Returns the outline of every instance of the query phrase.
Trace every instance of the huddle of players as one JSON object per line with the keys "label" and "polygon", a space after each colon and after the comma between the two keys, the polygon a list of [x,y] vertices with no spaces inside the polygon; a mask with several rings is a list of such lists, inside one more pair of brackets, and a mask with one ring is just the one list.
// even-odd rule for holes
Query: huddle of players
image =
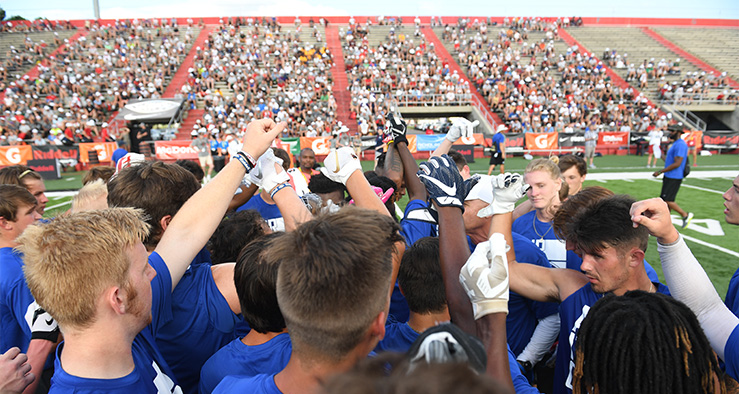
{"label": "huddle of players", "polygon": [[[535,302],[560,302],[561,330],[555,389],[559,392],[689,392],[713,392],[722,385],[712,378],[723,375],[696,320],[687,308],[654,292],[667,293],[665,286],[648,279],[643,261],[649,230],[669,247],[680,240],[662,203],[650,200],[636,204],[626,196],[611,196],[601,188],[588,188],[564,201],[553,220],[555,230],[582,259],[581,271],[536,265],[519,258],[531,242],[517,242],[511,231],[513,207],[526,190],[519,175],[464,179],[456,163],[447,155],[436,156],[419,167],[408,151],[403,121],[390,118],[393,137],[382,172],[405,186],[410,198],[403,220],[398,224],[367,181],[351,148],[333,151],[325,161],[323,175],[344,185],[357,206],[313,218],[288,183],[290,179],[268,147],[285,125],[266,120],[250,123],[244,141],[245,149],[202,189],[191,174],[176,166],[159,163],[136,165],[121,171],[108,185],[108,203],[116,208],[63,215],[45,224],[29,227],[17,240],[28,287],[40,306],[54,317],[65,339],[57,348],[51,392],[284,392],[317,392],[343,386],[330,380],[378,350],[406,351],[425,330],[449,319],[467,333],[481,337],[487,356],[486,372],[500,383],[493,388],[484,380],[474,381],[490,389],[536,392],[522,375],[514,354],[506,346],[506,319],[515,293]],[[246,173],[281,208],[287,233],[270,234],[256,215],[220,221]],[[1,216],[12,223],[20,222],[12,215],[34,205],[19,189],[2,186],[8,206]],[[204,246],[220,251],[237,241],[249,245],[217,260],[230,263],[212,265]],[[634,345],[634,331],[648,331],[650,340]],[[662,373],[659,379],[630,373],[637,369]],[[420,381],[453,375],[425,374]],[[549,178],[557,184],[560,175],[553,169]],[[663,359],[650,360],[658,347]],[[402,297],[393,287],[397,277]],[[732,374],[732,357],[725,358]],[[623,353],[615,361],[614,348]]]}

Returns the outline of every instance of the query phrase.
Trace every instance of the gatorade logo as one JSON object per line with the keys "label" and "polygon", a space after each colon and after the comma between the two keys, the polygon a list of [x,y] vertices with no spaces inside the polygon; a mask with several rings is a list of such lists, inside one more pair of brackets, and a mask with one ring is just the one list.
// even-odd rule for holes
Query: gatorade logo
{"label": "gatorade logo", "polygon": [[104,145],[95,145],[94,148],[98,153],[98,159],[101,161],[107,161],[107,153],[105,148]]}
{"label": "gatorade logo", "polygon": [[549,146],[547,137],[549,137],[545,134],[535,137],[535,145],[540,149],[545,149]]}
{"label": "gatorade logo", "polygon": [[317,154],[328,154],[330,150],[330,143],[328,139],[320,138],[315,140],[314,140],[312,144],[312,148],[316,155]]}
{"label": "gatorade logo", "polygon": [[20,148],[9,148],[6,152],[6,159],[10,162],[14,164],[20,164],[21,162]]}

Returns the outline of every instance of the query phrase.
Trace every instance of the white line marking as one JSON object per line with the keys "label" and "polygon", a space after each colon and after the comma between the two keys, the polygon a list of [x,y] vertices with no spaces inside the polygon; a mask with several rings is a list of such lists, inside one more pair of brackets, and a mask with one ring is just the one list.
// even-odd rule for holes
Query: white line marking
{"label": "white line marking", "polygon": [[696,238],[685,235],[683,235],[684,240],[685,239],[702,245],[728,254],[739,258],[739,253],[722,247]]}
{"label": "white line marking", "polygon": [[64,206],[65,205],[71,204],[72,200],[69,200],[64,202],[50,206],[48,206],[44,209],[49,210]]}
{"label": "white line marking", "polygon": [[683,187],[700,190],[703,191],[714,193],[722,195],[724,194],[724,192],[711,189],[705,188],[700,187],[686,184],[682,184],[681,187]]}

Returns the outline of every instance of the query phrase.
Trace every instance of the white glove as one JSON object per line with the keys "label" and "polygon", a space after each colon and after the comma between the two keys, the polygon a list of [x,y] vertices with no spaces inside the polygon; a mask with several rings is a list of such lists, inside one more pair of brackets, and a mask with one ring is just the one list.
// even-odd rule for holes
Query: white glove
{"label": "white glove", "polygon": [[457,141],[461,137],[467,138],[471,138],[473,133],[474,127],[480,124],[478,120],[471,122],[464,118],[454,118],[454,119],[446,136],[446,139],[453,143]]}
{"label": "white glove", "polygon": [[290,180],[289,176],[282,167],[283,160],[275,156],[271,148],[265,151],[265,153],[260,156],[254,169],[251,170],[249,174],[252,183],[259,185],[263,189],[269,192],[275,187],[280,184]]}
{"label": "white glove", "polygon": [[360,161],[351,147],[344,147],[337,149],[332,149],[323,162],[324,167],[321,168],[321,172],[330,179],[336,182],[340,182],[345,185],[349,177],[356,171],[362,172],[362,169]]}
{"label": "white glove", "polygon": [[515,207],[515,203],[525,195],[529,187],[524,181],[523,177],[519,174],[513,173],[506,173],[491,177],[491,182],[493,186],[493,194],[494,198],[492,202],[489,206],[479,210],[477,216],[483,218],[491,216],[495,214],[502,214],[512,212]]}
{"label": "white glove", "polygon": [[491,313],[508,312],[509,287],[508,266],[506,255],[507,247],[503,234],[496,233],[491,236],[489,241],[478,244],[474,251],[462,268],[460,274],[460,281],[472,303],[474,316],[478,319]]}

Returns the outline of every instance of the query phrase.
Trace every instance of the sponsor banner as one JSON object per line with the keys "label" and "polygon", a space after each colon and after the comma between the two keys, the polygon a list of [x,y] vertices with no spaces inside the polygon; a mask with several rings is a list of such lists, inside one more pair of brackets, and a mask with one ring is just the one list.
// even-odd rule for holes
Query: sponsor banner
{"label": "sponsor banner", "polygon": [[630,144],[635,144],[639,142],[645,142],[646,144],[646,137],[648,136],[648,132],[637,132],[634,131],[630,132],[629,140]]}
{"label": "sponsor banner", "polygon": [[376,136],[362,136],[361,139],[361,150],[363,151],[370,150],[374,150],[374,149],[376,145]]}
{"label": "sponsor banner", "polygon": [[[506,153],[512,153],[523,152],[525,146],[525,142],[524,133],[505,133],[506,141]],[[492,139],[488,139],[488,142],[484,145],[489,146],[493,145],[492,144]]]}
{"label": "sponsor banner", "polygon": [[191,146],[191,140],[185,140],[183,141],[155,141],[154,148],[155,146],[155,156],[157,160],[178,160],[182,159],[189,160],[198,160],[198,153],[197,149]]}
{"label": "sponsor banner", "polygon": [[685,140],[690,150],[691,149],[700,149],[702,146],[702,141],[703,131],[687,131],[682,134],[681,138]]}
{"label": "sponsor banner", "polygon": [[739,132],[727,131],[705,131],[703,134],[703,148],[712,149],[737,149],[739,146]]}
{"label": "sponsor banner", "polygon": [[525,133],[525,142],[527,150],[554,150],[558,149],[558,133]]}
{"label": "sponsor banner", "polygon": [[81,143],[78,145],[79,147],[80,156],[79,161],[83,163],[89,163],[90,159],[88,155],[90,151],[96,151],[98,158],[99,162],[110,162],[112,155],[116,148],[116,143],[110,142],[101,142],[99,143]]}
{"label": "sponsor banner", "polygon": [[33,159],[32,151],[32,147],[28,145],[21,145],[17,146],[4,146],[0,147],[0,166],[6,166],[22,164],[25,165],[27,161]]}
{"label": "sponsor banner", "polygon": [[288,167],[292,167],[294,162],[296,163],[295,159],[295,155],[293,153],[293,147],[289,144],[293,143],[294,146],[297,147],[298,153],[299,155],[299,142],[298,138],[291,138],[296,141],[285,141],[288,139],[275,139],[270,147],[282,149],[286,151],[289,157],[290,162]]}
{"label": "sponsor banner", "polygon": [[[328,155],[331,147],[330,141],[332,137],[300,137],[300,149],[310,148],[314,151],[315,155]],[[417,135],[407,135],[409,151],[412,153],[417,153]],[[364,149],[364,140],[363,142],[363,151]],[[374,144],[373,142],[372,148],[374,148]]]}
{"label": "sponsor banner", "polygon": [[293,156],[299,156],[301,148],[300,147],[300,138],[296,137],[291,137],[289,138],[284,138],[280,139],[282,149],[284,149]]}
{"label": "sponsor banner", "polygon": [[40,145],[42,146],[33,145],[32,150],[33,160],[59,159],[63,163],[66,161],[73,161],[75,165],[79,158],[79,151],[77,146],[53,145]]}
{"label": "sponsor banner", "polygon": [[452,149],[463,155],[467,162],[468,163],[473,163],[475,162],[474,157],[474,145],[452,145]]}
{"label": "sponsor banner", "polygon": [[573,147],[577,146],[580,147],[584,146],[585,139],[583,132],[577,132],[573,133],[558,133],[558,143],[560,147]]}
{"label": "sponsor banner", "polygon": [[61,175],[59,159],[43,159],[39,160],[28,160],[27,166],[31,168],[42,176],[43,179],[48,180],[60,179]]}
{"label": "sponsor banner", "polygon": [[628,132],[607,132],[603,131],[598,133],[598,140],[597,144],[601,146],[625,146],[629,144],[629,139]]}
{"label": "sponsor banner", "polygon": [[[417,151],[434,151],[441,143],[445,139],[445,135],[436,134],[432,135],[427,135],[423,134],[421,135],[416,135],[417,147]],[[411,137],[410,135],[407,137]]]}

